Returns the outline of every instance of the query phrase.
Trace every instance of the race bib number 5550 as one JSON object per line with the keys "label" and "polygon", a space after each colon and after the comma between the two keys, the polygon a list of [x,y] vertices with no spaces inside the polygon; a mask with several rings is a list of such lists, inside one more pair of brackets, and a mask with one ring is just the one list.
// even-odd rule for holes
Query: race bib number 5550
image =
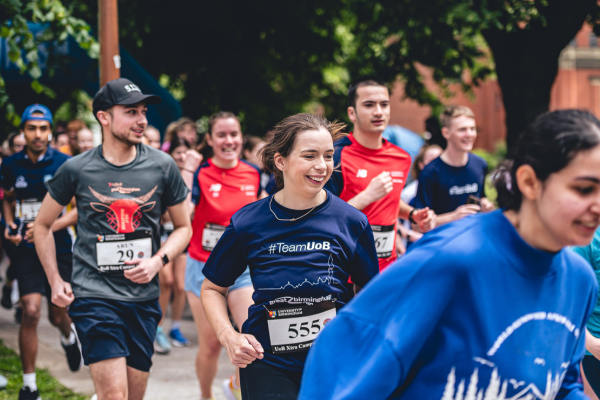
{"label": "race bib number 5550", "polygon": [[283,308],[271,310],[267,310],[268,327],[272,351],[273,354],[293,353],[294,352],[307,351],[312,345],[317,336],[325,325],[336,316],[336,312],[335,301],[323,301],[323,302],[308,306],[302,306],[290,308]]}
{"label": "race bib number 5550", "polygon": [[137,259],[149,259],[152,255],[152,240],[150,231],[141,231],[137,232],[120,234],[111,234],[97,235],[96,251],[98,270],[103,273],[122,273],[123,271],[134,267],[125,264],[125,261],[129,261]]}

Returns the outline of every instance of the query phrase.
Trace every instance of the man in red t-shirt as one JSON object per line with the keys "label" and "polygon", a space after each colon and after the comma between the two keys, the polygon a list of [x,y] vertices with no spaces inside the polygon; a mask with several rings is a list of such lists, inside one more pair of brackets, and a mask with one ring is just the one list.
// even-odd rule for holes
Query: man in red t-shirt
{"label": "man in red t-shirt", "polygon": [[411,164],[411,158],[407,152],[382,138],[383,132],[389,123],[390,115],[390,100],[388,87],[378,79],[361,79],[350,86],[348,98],[349,100],[348,115],[354,126],[354,131],[344,138],[335,143],[334,164],[336,168],[325,188],[365,213],[373,230],[381,271],[397,259],[396,242],[396,226],[398,218],[406,219],[418,225],[424,233],[435,227],[435,213],[427,208],[417,210],[402,201],[400,195],[405,183]]}

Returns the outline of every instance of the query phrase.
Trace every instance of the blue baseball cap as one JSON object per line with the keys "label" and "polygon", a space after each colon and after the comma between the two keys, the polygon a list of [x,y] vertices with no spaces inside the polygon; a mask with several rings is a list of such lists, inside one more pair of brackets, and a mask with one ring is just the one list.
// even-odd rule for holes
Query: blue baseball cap
{"label": "blue baseball cap", "polygon": [[[53,119],[52,114],[49,109],[45,106],[40,104],[34,104],[27,107],[23,113],[21,119],[21,128],[23,127],[26,121],[31,120],[37,120],[48,121],[52,127],[53,123]],[[31,115],[35,113],[42,114],[44,115]]]}

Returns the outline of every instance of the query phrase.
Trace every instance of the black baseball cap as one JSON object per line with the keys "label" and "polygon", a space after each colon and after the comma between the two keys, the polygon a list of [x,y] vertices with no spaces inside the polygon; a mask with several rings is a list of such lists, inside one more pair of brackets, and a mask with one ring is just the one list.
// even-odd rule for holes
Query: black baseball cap
{"label": "black baseball cap", "polygon": [[98,91],[93,100],[93,112],[95,117],[98,111],[104,111],[115,105],[133,105],[143,101],[147,104],[158,104],[162,102],[162,97],[155,95],[144,95],[141,91],[139,87],[129,80],[124,78],[120,78],[108,82]]}

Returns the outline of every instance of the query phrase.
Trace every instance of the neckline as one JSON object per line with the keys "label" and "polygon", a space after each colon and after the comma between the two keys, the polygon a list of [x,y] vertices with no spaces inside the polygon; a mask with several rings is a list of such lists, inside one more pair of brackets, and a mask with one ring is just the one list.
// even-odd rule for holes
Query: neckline
{"label": "neckline", "polygon": [[[300,210],[296,210],[287,208],[283,206],[274,199],[274,194],[266,199],[272,206],[272,210],[276,213],[278,218],[282,219],[286,219],[297,218],[307,213],[311,208]],[[332,196],[330,192],[324,189],[326,194],[326,199],[322,203],[315,207],[313,211],[304,217],[295,221],[286,221],[289,222],[297,222],[307,220],[313,216],[328,208],[332,200],[331,197]],[[274,220],[276,220],[272,213],[269,213]]]}
{"label": "neckline", "polygon": [[362,152],[374,155],[376,155],[381,152],[384,151],[387,146],[388,141],[382,136],[382,145],[383,146],[378,149],[371,149],[364,146],[358,142],[354,136],[353,132],[350,132],[348,135],[349,140]]}
{"label": "neckline", "polygon": [[212,157],[206,161],[209,165],[218,170],[223,172],[232,171],[236,169],[240,166],[241,160],[238,159],[238,161],[236,165],[234,167],[230,168],[222,168],[213,163]]}
{"label": "neckline", "polygon": [[129,163],[124,165],[118,166],[111,163],[103,156],[103,144],[101,144],[94,149],[97,153],[102,162],[106,164],[109,168],[121,171],[129,169],[135,165],[140,159],[143,148],[141,144],[135,145],[136,149],[136,157]]}
{"label": "neckline", "polygon": [[437,157],[444,165],[450,168],[456,169],[458,170],[459,169],[466,168],[471,162],[472,155],[469,151],[468,156],[467,162],[465,165],[461,166],[454,166],[449,164],[442,159],[441,155]]}

